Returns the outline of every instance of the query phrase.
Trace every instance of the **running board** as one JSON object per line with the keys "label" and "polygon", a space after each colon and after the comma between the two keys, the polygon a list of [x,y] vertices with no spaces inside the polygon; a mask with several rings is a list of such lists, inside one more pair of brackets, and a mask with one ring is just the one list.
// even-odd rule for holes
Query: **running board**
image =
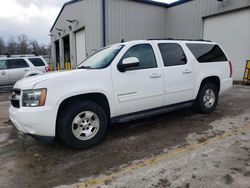
{"label": "running board", "polygon": [[131,121],[141,119],[148,117],[150,117],[165,113],[178,110],[179,109],[188,108],[192,106],[194,102],[195,101],[187,101],[189,102],[180,103],[163,107],[157,108],[152,109],[138,112],[133,113],[120,116],[112,118],[111,119],[111,123],[122,123]]}

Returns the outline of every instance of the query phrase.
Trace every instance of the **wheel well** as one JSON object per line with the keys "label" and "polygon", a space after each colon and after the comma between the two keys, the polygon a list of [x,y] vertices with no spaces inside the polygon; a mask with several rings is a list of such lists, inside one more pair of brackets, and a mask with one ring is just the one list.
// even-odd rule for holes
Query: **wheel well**
{"label": "wheel well", "polygon": [[[63,101],[60,105],[57,113],[56,128],[57,129],[58,123],[59,118],[63,111],[68,105],[72,104],[72,102],[79,101],[88,100],[92,101],[97,104],[101,106],[104,110],[106,112],[108,119],[110,116],[110,110],[109,103],[107,98],[104,94],[98,93],[92,93],[90,94],[86,94],[74,96],[68,98]],[[56,129],[56,131],[57,134],[57,130]]]}
{"label": "wheel well", "polygon": [[203,80],[201,84],[200,88],[204,85],[208,83],[212,83],[213,84],[218,88],[218,92],[220,92],[220,81],[219,77],[215,76],[210,76],[212,77],[208,77],[204,79]]}

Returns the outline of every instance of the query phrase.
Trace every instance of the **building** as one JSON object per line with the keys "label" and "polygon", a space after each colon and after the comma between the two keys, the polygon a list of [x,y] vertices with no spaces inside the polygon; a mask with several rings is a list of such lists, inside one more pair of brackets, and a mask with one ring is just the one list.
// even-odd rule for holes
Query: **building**
{"label": "building", "polygon": [[65,4],[62,9],[51,29],[52,53],[53,62],[61,62],[62,68],[65,62],[70,63],[73,68],[86,57],[98,49],[104,46],[119,42],[123,39],[127,41],[137,39],[161,38],[192,39],[205,39],[217,42],[226,50],[233,64],[234,72],[233,76],[235,80],[242,80],[244,72],[245,64],[246,60],[250,59],[250,0],[180,0],[175,3],[169,5],[148,0],[74,0]]}

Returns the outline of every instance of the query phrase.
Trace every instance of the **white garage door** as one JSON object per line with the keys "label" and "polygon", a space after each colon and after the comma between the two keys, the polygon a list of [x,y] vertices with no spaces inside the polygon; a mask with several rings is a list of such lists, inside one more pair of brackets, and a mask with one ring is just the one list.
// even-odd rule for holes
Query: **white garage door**
{"label": "white garage door", "polygon": [[211,17],[205,18],[204,22],[204,26],[203,39],[211,40],[220,44],[226,52],[230,59],[233,65],[233,72],[234,70],[233,76],[234,80],[238,80],[242,81],[243,78],[246,61],[250,59],[250,9],[247,9]]}
{"label": "white garage door", "polygon": [[83,29],[81,30],[76,32],[76,55],[77,65],[79,65],[86,57],[86,53],[85,38],[85,30]]}

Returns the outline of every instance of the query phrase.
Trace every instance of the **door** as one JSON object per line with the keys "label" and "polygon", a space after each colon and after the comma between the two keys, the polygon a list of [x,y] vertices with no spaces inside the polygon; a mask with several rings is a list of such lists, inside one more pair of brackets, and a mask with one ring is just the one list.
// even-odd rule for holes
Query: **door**
{"label": "door", "polygon": [[9,76],[9,70],[7,68],[6,60],[0,60],[0,86],[7,85],[11,84],[10,83]]}
{"label": "door", "polygon": [[165,105],[169,105],[188,101],[193,99],[194,83],[194,77],[193,73],[191,60],[189,60],[186,56],[184,52],[182,47],[179,44],[175,43],[159,43],[158,45],[159,47],[163,62],[164,66],[163,70],[164,74],[165,84],[165,92],[164,103]]}
{"label": "door", "polygon": [[83,29],[81,30],[76,32],[76,53],[77,65],[78,65],[86,58],[86,54],[85,39],[85,30]]}
{"label": "door", "polygon": [[[71,69],[71,65],[70,62],[71,64],[70,51],[70,37],[68,34],[67,36],[63,37],[63,41],[64,57],[64,69],[67,70]],[[68,66],[70,63],[70,67]]]}
{"label": "door", "polygon": [[206,18],[204,20],[203,38],[215,42],[219,43],[221,47],[225,50],[228,56],[232,63],[233,69],[233,79],[235,80],[242,81],[244,74],[245,67],[246,61],[250,59],[250,33],[249,35],[250,27],[250,9],[245,9],[224,14]]}
{"label": "door", "polygon": [[59,40],[55,41],[55,48],[56,62],[57,64],[60,63],[60,53]]}
{"label": "door", "polygon": [[27,63],[24,59],[9,59],[8,61],[7,59],[8,68],[9,66],[10,83],[13,84],[24,77],[25,74],[31,70],[31,69]]}
{"label": "door", "polygon": [[113,80],[114,92],[116,103],[116,108],[118,115],[126,114],[159,107],[163,105],[164,83],[162,72],[161,68],[158,67],[153,48],[150,44],[141,44],[133,46],[129,49],[121,59],[119,63],[120,63],[125,59],[130,57],[134,57],[138,58],[139,62],[139,66],[131,68],[125,70],[125,72],[120,72],[117,68],[117,66],[113,66]]}

